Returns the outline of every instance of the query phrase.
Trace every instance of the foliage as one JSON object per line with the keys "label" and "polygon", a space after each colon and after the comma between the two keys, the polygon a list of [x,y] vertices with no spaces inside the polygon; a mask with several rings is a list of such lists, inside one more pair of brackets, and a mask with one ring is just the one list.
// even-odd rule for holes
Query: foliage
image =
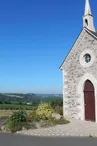
{"label": "foliage", "polygon": [[36,115],[39,116],[40,119],[44,119],[44,120],[48,119],[52,116],[53,110],[49,103],[47,103],[43,102],[45,103],[40,103],[36,111]]}
{"label": "foliage", "polygon": [[29,126],[26,112],[24,111],[17,111],[19,112],[14,112],[9,119],[8,124],[7,122],[7,127],[12,131],[10,132],[15,132],[21,130],[22,130],[23,127],[28,128]]}
{"label": "foliage", "polygon": [[58,99],[54,99],[49,102],[51,106],[54,110],[55,112],[61,115],[63,115],[63,99],[59,98]]}
{"label": "foliage", "polygon": [[57,99],[50,100],[50,106],[51,104],[52,108],[56,108],[54,107],[58,106],[62,107],[63,105],[63,99],[59,98]]}
{"label": "foliage", "polygon": [[28,120],[29,122],[33,121],[37,119],[36,111],[34,109],[28,116]]}
{"label": "foliage", "polygon": [[[11,109],[16,110],[30,110],[33,108],[31,107],[37,106],[39,105],[41,101],[51,103],[52,108],[54,108],[58,105],[62,106],[62,95],[59,96],[59,97],[55,95],[46,95],[46,97],[43,95],[36,95],[32,93],[25,94],[17,93],[0,93],[0,109],[13,110]],[[27,103],[31,103],[33,105],[31,106],[27,106]],[[2,107],[1,105],[2,103]]]}
{"label": "foliage", "polygon": [[38,105],[40,101],[40,97],[37,97],[36,99],[36,95],[32,93],[25,94],[15,93],[4,93],[6,94],[0,93],[0,101],[2,102],[0,104],[4,103],[2,104],[24,104],[22,105],[29,103],[29,102],[32,103],[33,106],[37,105],[37,103]]}
{"label": "foliage", "polygon": [[28,122],[21,122],[15,123],[10,120],[9,121],[6,126],[6,130],[10,130],[12,133],[18,131],[22,130],[23,128],[28,129],[30,128],[30,126]]}
{"label": "foliage", "polygon": [[19,112],[14,112],[10,118],[12,122],[16,123],[21,122],[26,122],[27,120],[27,115],[25,111],[17,111]]}
{"label": "foliage", "polygon": [[0,100],[0,104],[4,104],[1,102]]}

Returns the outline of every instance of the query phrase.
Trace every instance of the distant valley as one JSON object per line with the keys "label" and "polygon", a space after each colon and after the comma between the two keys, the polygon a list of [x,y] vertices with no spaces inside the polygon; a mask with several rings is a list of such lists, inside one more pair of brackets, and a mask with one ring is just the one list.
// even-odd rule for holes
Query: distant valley
{"label": "distant valley", "polygon": [[61,98],[64,96],[61,94],[39,94],[29,93],[25,94],[21,93],[0,93],[0,104],[4,103],[5,104],[28,104],[29,103],[33,105],[37,103],[37,104],[42,101],[52,100],[55,99]]}

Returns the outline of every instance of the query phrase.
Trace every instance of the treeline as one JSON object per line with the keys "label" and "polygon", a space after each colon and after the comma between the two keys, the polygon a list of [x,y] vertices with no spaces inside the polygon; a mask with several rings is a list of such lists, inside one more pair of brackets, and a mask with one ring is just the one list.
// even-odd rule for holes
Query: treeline
{"label": "treeline", "polygon": [[38,102],[40,99],[40,97],[38,97],[34,94],[16,94],[18,93],[14,94],[16,93],[12,94],[4,94],[0,93],[0,104],[16,104],[25,105],[25,104],[30,102],[31,103],[34,105],[34,104],[38,103]]}
{"label": "treeline", "polygon": [[41,100],[40,102],[38,101],[37,100],[36,104],[32,105],[27,106],[29,105],[25,105],[21,104],[23,105],[15,104],[3,104],[5,103],[1,104],[0,105],[0,110],[35,110],[38,106],[39,104],[45,102],[50,104],[53,109],[55,109],[56,112],[62,114],[63,110],[63,100],[61,99],[55,99],[49,100],[50,99],[46,100]]}
{"label": "treeline", "polygon": [[0,93],[0,105],[3,104],[7,104],[12,105],[10,104],[17,105],[21,105],[19,106],[24,105],[30,104],[28,105],[31,106],[29,105],[33,106],[37,106],[39,103],[44,102],[48,102],[54,107],[57,105],[62,106],[63,102],[63,101],[62,97],[58,97],[52,96],[51,98],[51,96],[47,98],[43,98],[42,96],[36,96],[36,95],[32,93],[26,94],[20,94],[16,93],[12,94],[11,93],[7,94],[4,94]]}

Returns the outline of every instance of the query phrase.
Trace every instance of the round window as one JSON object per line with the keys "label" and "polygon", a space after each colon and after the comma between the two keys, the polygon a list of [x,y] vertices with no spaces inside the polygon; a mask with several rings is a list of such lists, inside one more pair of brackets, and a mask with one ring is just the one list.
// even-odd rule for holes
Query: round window
{"label": "round window", "polygon": [[91,55],[89,54],[85,54],[84,57],[86,63],[89,63],[91,60]]}
{"label": "round window", "polygon": [[85,67],[90,67],[93,63],[95,59],[95,55],[93,51],[94,50],[85,49],[80,55],[80,63],[83,67],[87,68]]}

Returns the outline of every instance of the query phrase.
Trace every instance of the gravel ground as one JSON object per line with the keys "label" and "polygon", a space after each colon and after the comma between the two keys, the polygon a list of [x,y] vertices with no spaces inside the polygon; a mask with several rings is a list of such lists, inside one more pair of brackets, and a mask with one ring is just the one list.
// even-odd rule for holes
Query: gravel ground
{"label": "gravel ground", "polygon": [[69,124],[63,125],[59,125],[52,127],[46,128],[42,128],[31,130],[33,129],[28,130],[18,131],[17,134],[21,134],[35,136],[79,136],[77,137],[82,136],[80,137],[86,136],[86,137],[90,135],[96,137],[97,137],[97,123],[86,121],[82,121],[74,119],[69,119],[69,118],[67,119],[71,122]]}

